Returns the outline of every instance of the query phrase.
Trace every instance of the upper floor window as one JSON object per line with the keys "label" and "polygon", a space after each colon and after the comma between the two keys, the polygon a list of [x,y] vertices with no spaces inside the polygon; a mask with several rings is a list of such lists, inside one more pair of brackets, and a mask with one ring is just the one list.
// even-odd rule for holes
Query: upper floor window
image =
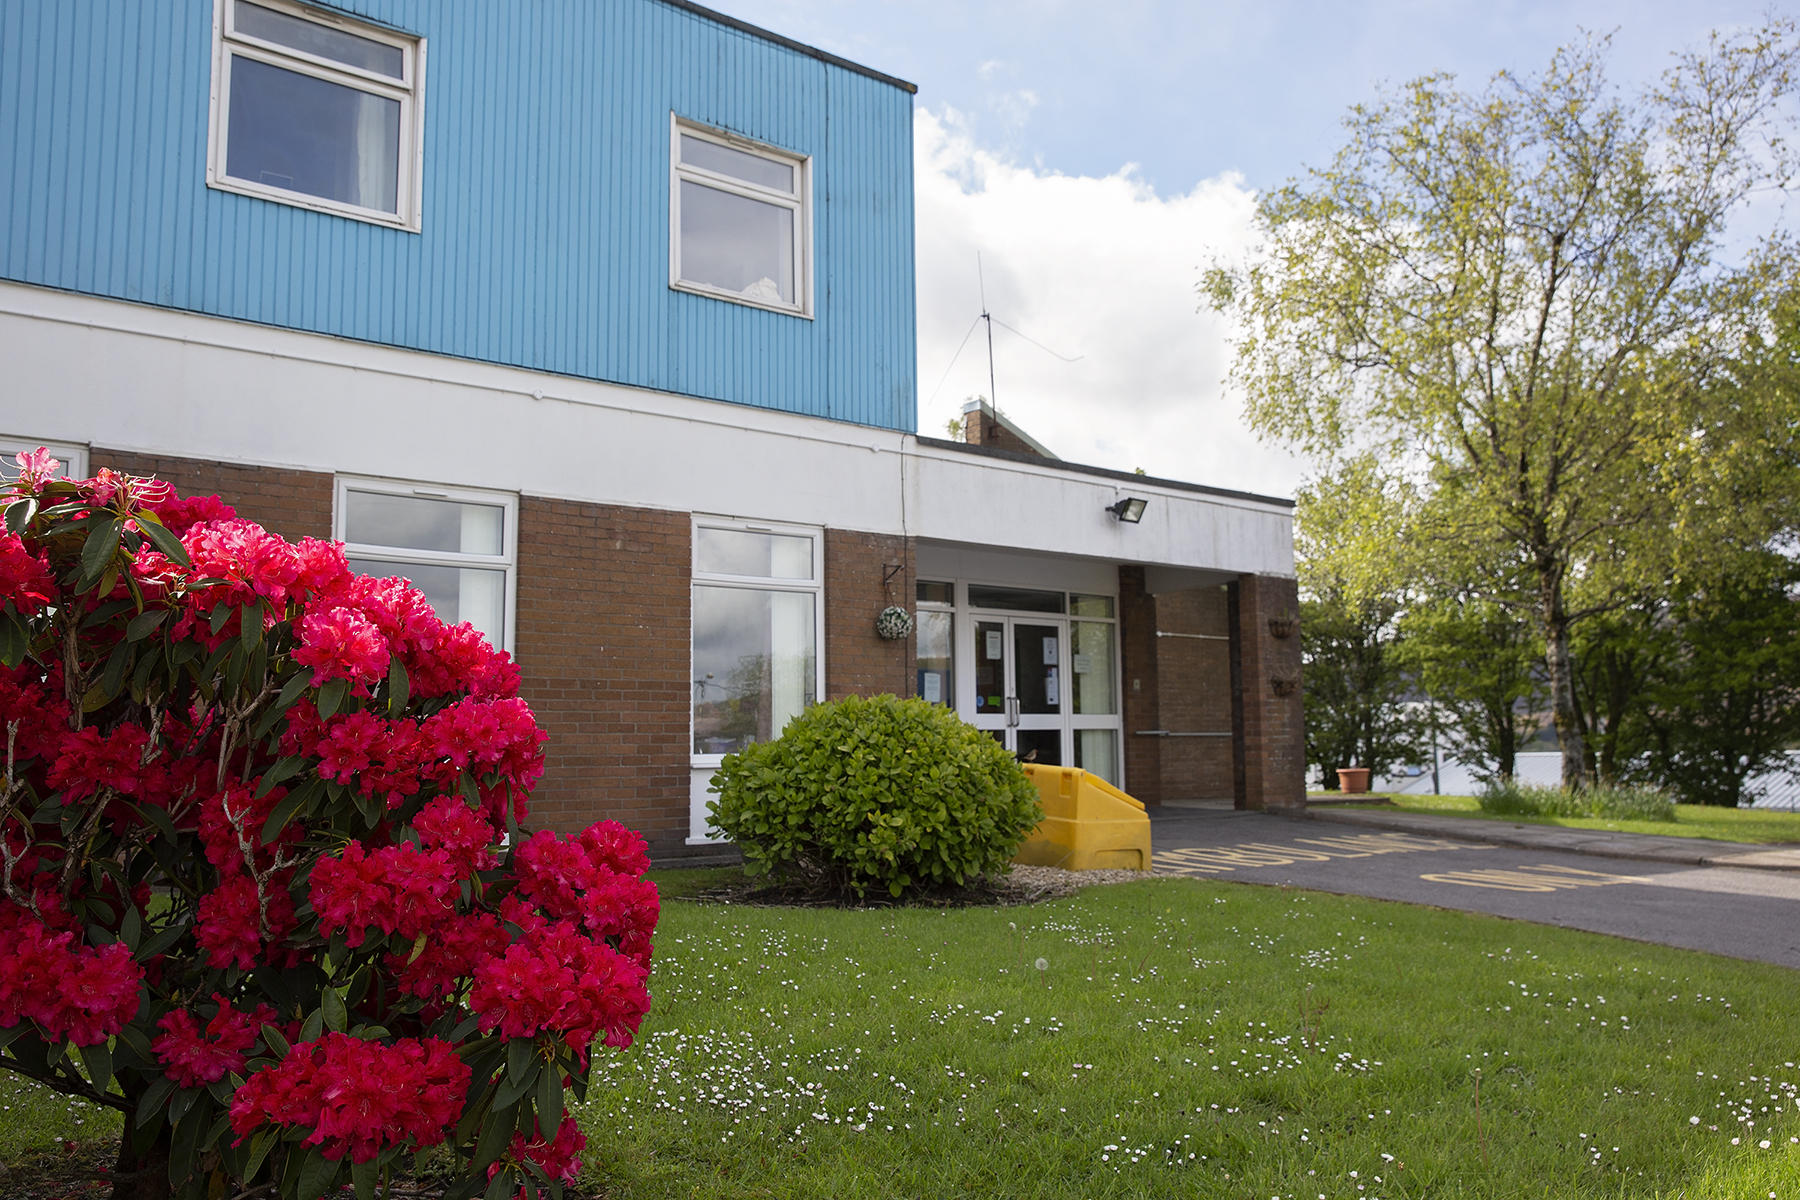
{"label": "upper floor window", "polygon": [[497,649],[512,649],[514,577],[516,562],[517,496],[509,493],[426,487],[393,481],[338,478],[335,509],[335,536],[345,543],[350,567],[358,573],[380,577],[404,576],[427,597],[438,617],[448,623],[469,622]]}
{"label": "upper floor window", "polygon": [[677,120],[673,124],[671,199],[671,287],[807,317],[812,316],[810,249],[810,160]]}
{"label": "upper floor window", "polygon": [[216,0],[208,186],[359,219],[419,230],[424,41],[279,0]]}

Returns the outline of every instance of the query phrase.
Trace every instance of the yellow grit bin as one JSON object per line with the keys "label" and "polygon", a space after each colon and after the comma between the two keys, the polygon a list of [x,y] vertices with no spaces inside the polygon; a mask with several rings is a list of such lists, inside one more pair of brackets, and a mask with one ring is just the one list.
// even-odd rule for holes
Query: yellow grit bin
{"label": "yellow grit bin", "polygon": [[1151,825],[1143,804],[1090,772],[1080,769],[1027,763],[1022,767],[1038,789],[1045,818],[1020,847],[1015,863],[1080,870],[1117,868],[1149,871],[1151,867]]}

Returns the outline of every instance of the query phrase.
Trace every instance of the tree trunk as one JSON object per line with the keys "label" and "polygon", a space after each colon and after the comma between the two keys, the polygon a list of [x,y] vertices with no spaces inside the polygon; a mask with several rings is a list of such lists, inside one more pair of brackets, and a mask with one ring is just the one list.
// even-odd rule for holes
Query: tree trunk
{"label": "tree trunk", "polygon": [[1547,580],[1543,586],[1543,616],[1546,644],[1546,657],[1553,714],[1560,746],[1562,787],[1571,791],[1584,790],[1587,784],[1586,753],[1581,721],[1576,709],[1573,684],[1573,668],[1569,640],[1569,630],[1559,583]]}
{"label": "tree trunk", "polygon": [[118,1159],[116,1165],[111,1200],[169,1200],[172,1192],[169,1176],[170,1131],[166,1123],[159,1123],[157,1138],[140,1154],[134,1144],[132,1114],[126,1114]]}

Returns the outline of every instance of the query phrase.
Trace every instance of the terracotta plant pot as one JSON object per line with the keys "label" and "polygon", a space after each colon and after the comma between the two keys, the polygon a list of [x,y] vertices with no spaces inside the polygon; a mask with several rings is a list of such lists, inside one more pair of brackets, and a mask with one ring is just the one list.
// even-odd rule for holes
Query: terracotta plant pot
{"label": "terracotta plant pot", "polygon": [[1360,767],[1339,767],[1337,773],[1340,791],[1347,793],[1368,793],[1371,774],[1370,768]]}

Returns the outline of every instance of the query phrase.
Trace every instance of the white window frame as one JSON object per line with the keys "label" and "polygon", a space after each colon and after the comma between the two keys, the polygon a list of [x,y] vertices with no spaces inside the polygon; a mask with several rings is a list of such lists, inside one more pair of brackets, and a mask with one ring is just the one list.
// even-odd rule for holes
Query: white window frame
{"label": "white window frame", "polygon": [[[808,319],[813,319],[813,241],[812,158],[748,139],[722,129],[689,121],[671,112],[670,161],[670,231],[669,286],[675,290]],[[683,179],[735,195],[789,208],[795,213],[794,282],[796,304],[756,300],[722,288],[682,279],[680,267],[681,233],[680,186]],[[796,190],[791,195],[682,163],[680,139],[684,134],[795,168]]]}
{"label": "white window frame", "polygon": [[87,478],[89,474],[88,464],[89,450],[85,445],[5,434],[0,434],[0,479],[11,480],[18,478],[19,469],[14,459],[15,454],[32,452],[40,447],[45,448],[63,464],[60,477],[75,480]]}
{"label": "white window frame", "polygon": [[[733,587],[747,590],[803,593],[814,596],[815,679],[814,688],[815,703],[826,700],[824,552],[824,528],[694,514],[691,522],[690,643],[686,671],[691,680],[693,669],[693,648],[692,591],[696,586]],[[777,579],[770,577],[733,575],[699,571],[697,563],[699,531],[704,528],[808,538],[813,543],[811,580]],[[690,759],[690,834],[686,841],[690,845],[722,844],[724,840],[709,834],[706,807],[712,796],[708,789],[711,777],[723,762],[724,754],[702,754],[694,751],[694,704],[690,688],[687,706],[689,724],[687,743]]]}
{"label": "white window frame", "polygon": [[[514,651],[517,613],[518,494],[382,478],[339,475],[334,482],[333,537],[344,544],[347,556],[435,566],[474,567],[503,570],[505,606],[503,645],[495,648],[510,652]],[[370,492],[425,499],[503,507],[503,554],[495,556],[419,550],[378,544],[348,542],[346,538],[347,494],[351,491]]]}
{"label": "white window frame", "polygon": [[[287,0],[252,0],[258,4],[292,17],[402,49],[403,79],[397,83],[390,77],[238,33],[235,28],[235,0],[214,0],[213,53],[206,177],[207,187],[417,233],[421,230],[424,139],[424,93],[426,46],[424,37],[412,37]],[[395,214],[349,204],[228,175],[226,161],[230,104],[229,57],[234,54],[401,102],[399,157]]]}

